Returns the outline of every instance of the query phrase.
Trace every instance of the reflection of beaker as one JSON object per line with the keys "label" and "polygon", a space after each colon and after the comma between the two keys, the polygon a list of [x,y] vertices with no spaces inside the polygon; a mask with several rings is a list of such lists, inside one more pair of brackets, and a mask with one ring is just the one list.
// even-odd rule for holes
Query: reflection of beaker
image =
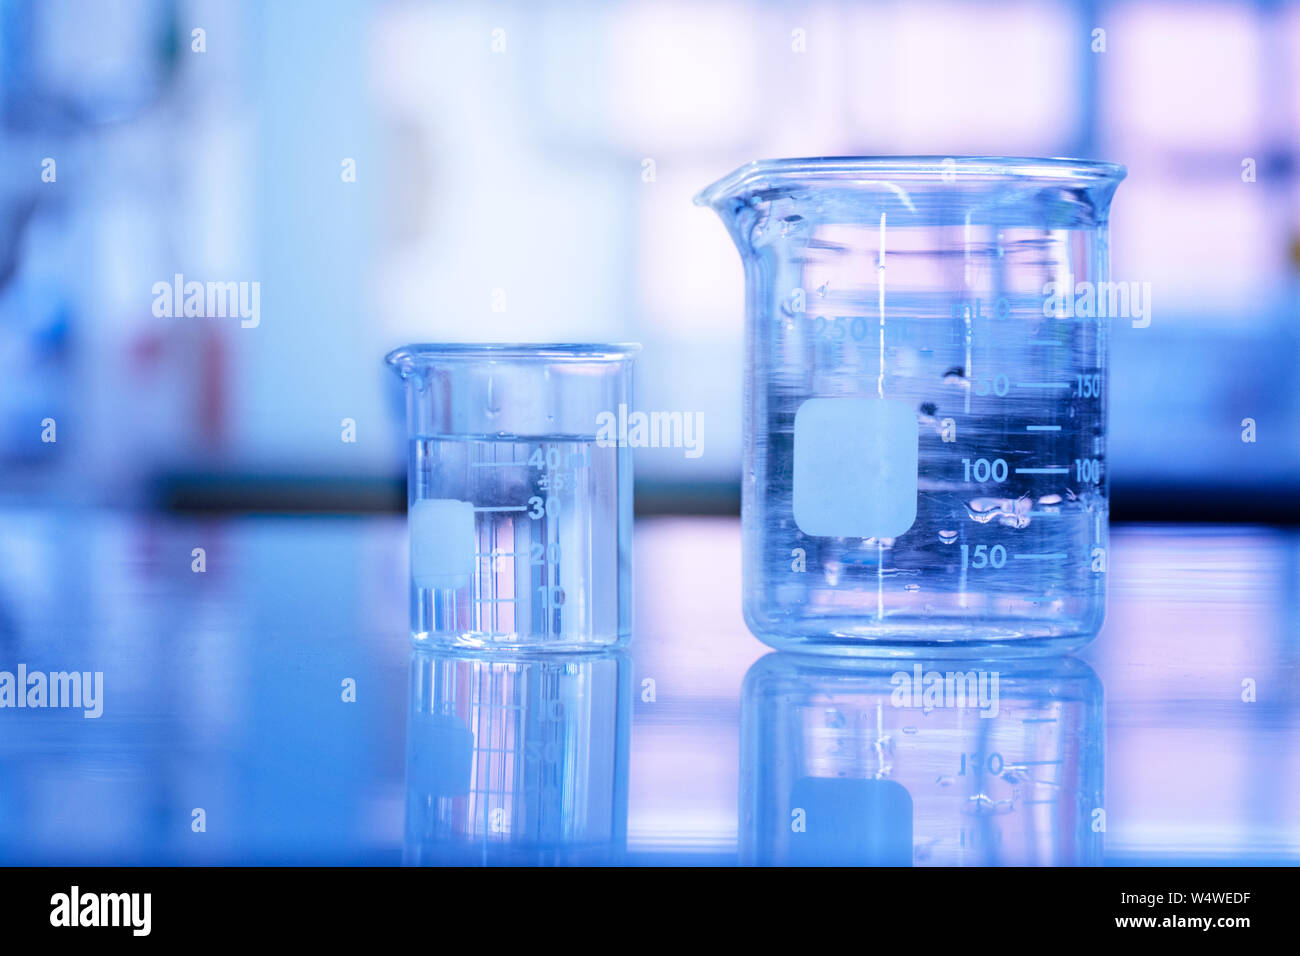
{"label": "reflection of beaker", "polygon": [[621,653],[556,657],[475,657],[470,653],[416,651],[412,656],[407,755],[405,862],[412,865],[446,864],[467,865],[592,864],[613,862],[625,851],[626,840],[629,727],[631,720],[629,662]]}
{"label": "reflection of beaker", "polygon": [[762,658],[750,670],[743,686],[739,824],[742,864],[774,865],[1096,865],[1102,856],[1104,733],[1103,687],[1089,666],[1074,659],[998,661],[836,660],[777,653]]}

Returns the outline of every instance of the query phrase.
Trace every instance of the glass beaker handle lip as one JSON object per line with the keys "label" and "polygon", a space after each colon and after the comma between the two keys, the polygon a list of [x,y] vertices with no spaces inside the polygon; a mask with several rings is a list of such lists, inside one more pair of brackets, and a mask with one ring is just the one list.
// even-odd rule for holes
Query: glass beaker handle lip
{"label": "glass beaker handle lip", "polygon": [[640,343],[413,343],[394,349],[385,356],[386,364],[401,372],[436,362],[460,361],[467,362],[500,360],[558,362],[624,362],[632,360],[641,350]]}

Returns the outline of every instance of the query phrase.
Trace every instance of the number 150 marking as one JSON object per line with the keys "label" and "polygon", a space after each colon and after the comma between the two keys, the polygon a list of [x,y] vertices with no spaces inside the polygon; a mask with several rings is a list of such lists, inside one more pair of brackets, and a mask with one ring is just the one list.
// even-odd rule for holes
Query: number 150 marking
{"label": "number 150 marking", "polygon": [[999,569],[1005,565],[1007,558],[1007,552],[1004,546],[998,544],[991,547],[984,545],[977,545],[972,555],[968,545],[961,544],[961,565],[963,570],[968,568],[981,569],[988,567]]}

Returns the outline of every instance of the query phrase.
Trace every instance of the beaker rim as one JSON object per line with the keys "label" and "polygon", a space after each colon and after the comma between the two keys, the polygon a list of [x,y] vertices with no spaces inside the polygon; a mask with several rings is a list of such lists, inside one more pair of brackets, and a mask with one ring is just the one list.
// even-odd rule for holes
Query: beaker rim
{"label": "beaker rim", "polygon": [[760,181],[767,188],[782,181],[807,179],[818,183],[863,181],[886,179],[899,182],[949,184],[955,181],[1017,182],[1093,186],[1103,183],[1118,184],[1128,173],[1123,164],[1104,161],[1062,157],[933,156],[862,156],[761,159],[743,165],[698,193],[694,200],[697,205],[713,205],[749,191]]}
{"label": "beaker rim", "polygon": [[631,360],[641,349],[640,343],[413,343],[394,349],[385,356],[386,363],[399,371],[439,361],[536,360],[550,362],[578,361],[583,362],[615,362]]}

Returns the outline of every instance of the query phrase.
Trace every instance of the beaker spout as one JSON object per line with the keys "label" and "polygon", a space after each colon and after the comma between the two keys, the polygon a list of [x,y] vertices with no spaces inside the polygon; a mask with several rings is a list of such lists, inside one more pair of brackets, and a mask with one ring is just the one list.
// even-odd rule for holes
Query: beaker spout
{"label": "beaker spout", "polygon": [[694,205],[705,206],[713,209],[721,219],[743,256],[749,244],[748,226],[758,214],[756,207],[769,197],[764,191],[752,189],[753,178],[762,174],[762,163],[754,161],[741,167],[697,193],[693,199]]}
{"label": "beaker spout", "polygon": [[389,352],[385,357],[385,363],[398,375],[404,380],[409,376],[416,366],[416,359],[410,348],[402,347]]}

